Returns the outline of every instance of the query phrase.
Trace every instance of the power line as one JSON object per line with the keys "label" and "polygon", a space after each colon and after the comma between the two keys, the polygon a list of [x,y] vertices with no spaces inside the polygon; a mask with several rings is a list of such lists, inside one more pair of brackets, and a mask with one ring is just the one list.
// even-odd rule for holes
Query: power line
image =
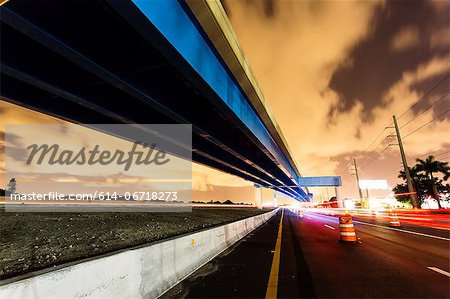
{"label": "power line", "polygon": [[[403,112],[401,116],[396,119],[398,119],[403,116],[415,106],[420,102],[424,100],[430,93],[446,79],[450,76],[448,73],[447,75],[442,78],[439,82],[428,91],[427,90],[426,94],[415,103],[407,110]],[[434,103],[428,107],[423,111],[422,111],[417,115],[411,119],[400,128],[402,128],[408,124],[413,120],[419,116],[433,106],[439,102],[448,95],[449,91],[447,91],[447,93]],[[384,128],[370,144],[365,151],[367,151],[376,141],[385,131],[387,129],[393,124],[391,122],[389,126]]]}
{"label": "power line", "polygon": [[[345,172],[346,175],[351,175],[352,174],[352,170],[354,169],[347,168],[347,170]],[[347,165],[348,168],[350,165]]]}
{"label": "power line", "polygon": [[450,91],[447,91],[441,98],[429,106],[424,110],[423,110],[407,122],[400,127],[400,129],[404,128],[406,126],[410,123],[415,119],[427,111],[432,107],[442,101],[450,92]]}
{"label": "power line", "polygon": [[[450,74],[448,73],[444,76],[430,89],[418,100],[399,116],[397,119],[399,119],[404,116],[416,106],[421,102],[427,98],[432,92],[446,80],[449,78]],[[449,94],[448,90],[445,95],[415,116],[402,126],[401,128],[405,127],[415,119],[427,111],[432,107],[437,104],[445,98]],[[368,159],[383,145],[384,141],[392,135],[390,131],[389,135],[384,138],[369,154],[365,155],[359,163],[363,163]],[[366,149],[365,152],[367,152],[385,132],[387,128],[388,129],[392,126],[391,122],[390,125],[384,128],[372,141]],[[388,144],[383,150],[370,160],[360,167],[361,169],[365,167],[371,163],[387,150]],[[440,115],[436,118],[415,130],[411,132],[402,138],[403,139],[409,136],[424,127],[430,124],[430,123],[443,115],[449,111],[447,111]],[[449,63],[447,61],[442,68],[444,68]],[[349,172],[347,169],[347,173]]]}
{"label": "power line", "polygon": [[389,144],[388,146],[387,146],[377,155],[368,162],[362,166],[360,166],[360,169],[363,169],[364,168],[375,160],[385,152],[390,146]]}
{"label": "power line", "polygon": [[388,138],[389,138],[391,134],[387,136],[386,135],[385,139],[382,140],[378,146],[367,155],[359,162],[362,163],[366,160],[381,146],[382,146],[384,141]]}
{"label": "power line", "polygon": [[[383,139],[378,146],[374,149],[367,155],[366,155],[364,159],[359,162],[364,164],[359,168],[362,169],[370,164],[383,154],[390,146],[390,145],[385,146],[385,148],[375,156],[367,162],[366,163],[362,163],[369,158],[377,151],[380,146],[382,146],[384,141],[389,138],[391,134],[390,134]],[[418,128],[402,138],[402,140],[407,137],[411,135],[417,131],[428,125],[434,121],[450,111],[450,109],[443,113],[427,123]],[[368,148],[370,148],[373,143],[378,139],[387,128],[387,126],[374,140]],[[442,99],[442,98],[433,104],[434,105],[435,104]],[[407,124],[411,122],[414,119],[411,119]],[[445,97],[448,93],[447,91],[447,94],[443,96]]]}
{"label": "power line", "polygon": [[402,139],[404,139],[416,132],[423,128],[427,126],[444,115],[450,111],[450,109],[446,110],[446,111],[442,113],[438,116],[434,118],[430,121],[428,122],[416,129],[404,136]]}
{"label": "power line", "polygon": [[380,152],[376,152],[378,153],[368,161],[361,166],[361,168],[364,168],[365,167],[376,159],[383,153],[384,153],[389,146],[390,148],[390,145],[386,145],[385,148],[383,148]]}
{"label": "power line", "polygon": [[366,149],[365,151],[367,151],[375,142],[384,132],[387,128],[386,126],[379,134],[370,144]]}
{"label": "power line", "polygon": [[342,166],[341,166],[336,169],[336,173],[343,173],[344,170],[347,169],[346,171],[348,171],[348,168],[349,164],[347,161],[347,163]]}
{"label": "power line", "polygon": [[441,84],[448,78],[449,78],[450,74],[447,73],[444,77],[440,80],[429,90],[417,101],[408,109],[400,115],[397,119],[399,119],[402,117],[409,111],[418,104],[428,97],[429,93],[430,94]]}
{"label": "power line", "polygon": [[[426,153],[426,156],[433,155],[436,153],[441,151],[444,150],[450,149],[450,147],[446,147],[439,149],[428,153],[427,155]],[[440,155],[439,153],[438,155]]]}
{"label": "power line", "polygon": [[448,160],[450,159],[450,156],[445,156],[447,157],[440,157],[439,159],[443,161]]}
{"label": "power line", "polygon": [[433,155],[436,157],[450,153],[450,149],[449,151],[445,151],[447,152],[440,153],[436,155]]}
{"label": "power line", "polygon": [[342,174],[340,175],[342,178],[346,178],[351,176],[352,174],[353,169],[351,169],[349,168],[350,164],[349,162],[346,166],[347,167],[348,167],[344,174],[340,173]]}
{"label": "power line", "polygon": [[[372,147],[372,146],[383,134],[386,130],[387,129],[391,126],[392,123],[391,123],[382,130],[381,131],[371,142],[368,147],[363,151],[366,152]],[[367,154],[363,156],[362,160],[358,163],[360,163],[364,162],[367,158],[371,156],[373,153],[381,144],[379,144],[374,150],[367,155]],[[387,139],[385,137],[382,142],[383,142]],[[350,163],[347,165],[348,166]]]}
{"label": "power line", "polygon": [[360,162],[361,163],[362,163],[368,159],[368,158],[372,156],[372,154],[376,152],[379,147],[383,145],[383,143],[387,138],[387,137],[379,144],[378,145],[378,146],[373,149],[369,154],[364,157],[363,158]]}

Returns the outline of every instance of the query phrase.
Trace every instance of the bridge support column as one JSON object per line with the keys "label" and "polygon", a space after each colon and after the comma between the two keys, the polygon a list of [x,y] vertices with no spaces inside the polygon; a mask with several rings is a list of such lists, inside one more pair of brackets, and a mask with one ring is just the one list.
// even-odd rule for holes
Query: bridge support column
{"label": "bridge support column", "polygon": [[258,209],[262,209],[262,187],[260,185],[256,184],[254,184],[255,190],[255,204]]}

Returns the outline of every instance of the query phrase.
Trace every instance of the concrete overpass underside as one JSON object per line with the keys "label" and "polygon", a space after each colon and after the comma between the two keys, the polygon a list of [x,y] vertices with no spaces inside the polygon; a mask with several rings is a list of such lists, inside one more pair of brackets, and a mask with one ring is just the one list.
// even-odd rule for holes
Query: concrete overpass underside
{"label": "concrete overpass underside", "polygon": [[[75,123],[86,124],[105,124],[190,123],[193,129],[193,146],[192,159],[197,162],[246,179],[262,186],[292,186],[275,189],[299,200],[307,200],[307,193],[296,182],[300,174],[283,138],[245,61],[231,44],[229,33],[220,26],[203,28],[207,22],[224,23],[203,0],[198,2],[204,6],[192,8],[184,1],[167,0],[163,1],[27,1],[13,0],[1,6],[1,95],[3,100]],[[206,17],[196,18],[203,11],[209,13]]]}

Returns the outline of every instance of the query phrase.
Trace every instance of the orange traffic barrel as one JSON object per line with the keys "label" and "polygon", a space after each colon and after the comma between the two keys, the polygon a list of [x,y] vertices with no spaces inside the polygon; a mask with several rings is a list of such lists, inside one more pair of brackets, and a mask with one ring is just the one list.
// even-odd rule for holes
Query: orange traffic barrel
{"label": "orange traffic barrel", "polygon": [[401,225],[397,215],[396,212],[392,211],[389,211],[389,226],[392,227],[400,227]]}
{"label": "orange traffic barrel", "polygon": [[339,217],[340,237],[340,241],[347,242],[356,242],[357,240],[356,233],[353,225],[352,218],[349,214],[345,214],[347,215],[341,216]]}

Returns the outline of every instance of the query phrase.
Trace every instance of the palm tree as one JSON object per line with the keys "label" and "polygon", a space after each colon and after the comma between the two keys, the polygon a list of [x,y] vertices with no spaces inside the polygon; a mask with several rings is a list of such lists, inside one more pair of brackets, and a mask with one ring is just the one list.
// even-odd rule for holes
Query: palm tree
{"label": "palm tree", "polygon": [[[419,172],[415,165],[412,167],[408,167],[411,178],[413,182],[413,188],[416,193],[417,204],[417,208],[421,209],[421,204],[426,196],[426,188],[424,188],[424,181],[428,180],[427,176]],[[394,189],[394,193],[409,193],[409,191],[406,184],[398,184]],[[406,182],[407,181],[405,171],[401,169],[397,177],[402,179]],[[404,198],[410,198],[409,195]]]}
{"label": "palm tree", "polygon": [[416,159],[417,164],[415,166],[417,172],[421,172],[425,173],[425,175],[429,177],[432,185],[432,189],[434,194],[434,197],[437,201],[439,209],[441,207],[438,190],[437,191],[436,182],[433,173],[441,173],[444,175],[443,178],[446,182],[450,176],[450,167],[448,166],[448,162],[443,162],[435,160],[434,156],[429,155],[425,160],[420,159]]}
{"label": "palm tree", "polygon": [[[420,173],[420,169],[419,171],[416,166],[412,166],[414,167],[408,167],[410,175],[410,177],[414,180],[414,184],[415,183],[424,177],[424,175]],[[398,176],[398,178],[401,178],[406,181],[406,175],[404,170],[400,170]]]}

